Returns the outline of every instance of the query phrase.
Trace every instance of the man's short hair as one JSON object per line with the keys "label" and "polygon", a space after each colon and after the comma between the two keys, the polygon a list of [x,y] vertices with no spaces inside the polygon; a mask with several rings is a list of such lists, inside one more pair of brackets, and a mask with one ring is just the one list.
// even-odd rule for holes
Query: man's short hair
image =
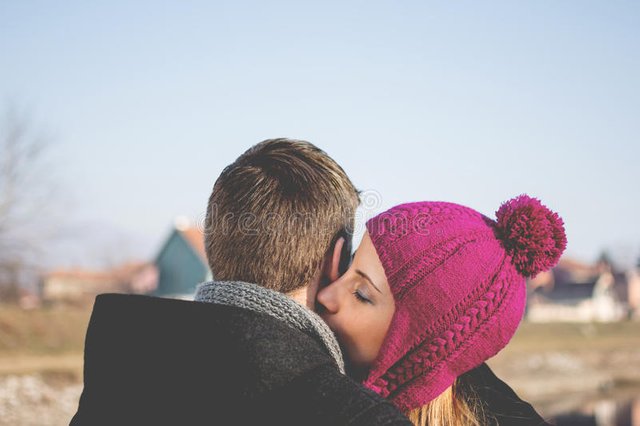
{"label": "man's short hair", "polygon": [[344,236],[350,246],[359,194],[342,168],[323,151],[307,141],[285,139],[273,139],[264,141],[249,149],[224,170],[215,183],[209,200],[205,223],[205,247],[213,278],[217,280],[234,280],[254,283],[287,294],[308,284],[319,270],[325,255],[339,237]]}

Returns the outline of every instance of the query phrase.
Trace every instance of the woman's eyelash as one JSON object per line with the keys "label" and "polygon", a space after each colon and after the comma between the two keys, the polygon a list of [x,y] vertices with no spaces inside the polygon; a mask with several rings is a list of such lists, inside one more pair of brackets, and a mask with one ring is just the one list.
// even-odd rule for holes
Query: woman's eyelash
{"label": "woman's eyelash", "polygon": [[353,292],[353,293],[359,301],[366,303],[372,303],[371,300],[370,300],[362,295],[358,290],[357,290]]}

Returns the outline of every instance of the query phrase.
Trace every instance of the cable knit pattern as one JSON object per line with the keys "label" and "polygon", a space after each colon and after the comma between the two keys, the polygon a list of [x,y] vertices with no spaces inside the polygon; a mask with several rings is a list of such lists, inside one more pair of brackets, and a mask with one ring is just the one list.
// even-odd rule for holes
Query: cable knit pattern
{"label": "cable knit pattern", "polygon": [[[399,269],[390,279],[398,278],[402,284],[398,286],[395,297],[399,300],[403,298],[413,287],[419,283],[429,274],[443,263],[450,257],[456,254],[462,247],[471,242],[476,241],[482,237],[475,235],[471,235],[460,238],[455,238],[429,248],[420,253],[414,258],[415,260],[407,264],[409,266]],[[402,272],[406,273],[407,277],[401,277]]]}
{"label": "cable knit pattern", "polygon": [[329,353],[336,363],[341,373],[345,373],[343,357],[338,343],[333,333],[322,319],[315,313],[283,294],[251,283],[241,282],[210,281],[199,285],[196,292],[195,301],[213,303],[241,308],[269,315],[312,337]]}
{"label": "cable knit pattern", "polygon": [[407,354],[381,377],[377,378],[371,387],[377,389],[383,397],[387,397],[408,381],[435,368],[439,362],[443,362],[447,357],[455,352],[470,335],[474,333],[485,320],[494,314],[508,289],[503,280],[496,280],[489,290],[471,305],[465,309],[457,309],[454,313],[456,320],[445,332],[435,337],[421,339],[421,346]]}
{"label": "cable knit pattern", "polygon": [[556,264],[567,242],[560,217],[542,205],[539,201],[523,195],[503,204],[495,221],[470,208],[451,203],[437,202],[419,202],[397,206],[369,220],[366,225],[373,244],[384,268],[395,302],[396,310],[383,345],[364,382],[365,386],[388,398],[402,410],[407,411],[426,404],[450,386],[458,376],[476,367],[501,350],[513,336],[523,316],[526,302],[525,275],[550,268]]}
{"label": "cable knit pattern", "polygon": [[[402,359],[395,364],[394,366],[400,362],[406,357],[416,351],[425,344],[425,342],[438,336],[443,335],[453,322],[457,321],[460,316],[466,312],[474,315],[474,310],[469,311],[477,301],[482,299],[485,294],[489,291],[497,276],[490,276],[479,285],[472,289],[468,295],[457,304],[451,307],[448,312],[426,327],[418,334],[414,336],[409,344],[405,345],[402,349],[404,354]],[[503,266],[506,258],[501,261]]]}

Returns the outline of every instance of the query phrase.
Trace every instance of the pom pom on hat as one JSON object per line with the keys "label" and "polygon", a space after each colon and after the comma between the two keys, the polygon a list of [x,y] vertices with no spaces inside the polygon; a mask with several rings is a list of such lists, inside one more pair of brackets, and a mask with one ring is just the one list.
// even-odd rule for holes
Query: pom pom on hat
{"label": "pom pom on hat", "polygon": [[556,265],[567,244],[563,221],[557,214],[549,209],[536,199],[523,194],[502,204],[496,213],[498,237],[502,242],[506,250],[512,257],[512,261],[518,271],[525,277],[533,277],[542,271],[547,270]]}

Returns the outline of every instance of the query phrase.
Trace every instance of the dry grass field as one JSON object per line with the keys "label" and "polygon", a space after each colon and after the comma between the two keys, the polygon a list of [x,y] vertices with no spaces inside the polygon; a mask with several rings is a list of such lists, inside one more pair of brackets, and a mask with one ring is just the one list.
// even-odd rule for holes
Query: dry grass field
{"label": "dry grass field", "polygon": [[44,308],[26,311],[13,306],[0,306],[0,425],[66,425],[75,411],[81,390],[84,336],[90,315],[90,308]]}
{"label": "dry grass field", "polygon": [[66,352],[76,352],[82,350],[86,328],[91,311],[89,307],[84,308],[72,307],[61,307],[41,308],[33,310],[24,310],[14,306],[0,305],[0,353],[5,354],[12,353],[17,354],[21,353],[38,354],[58,354]]}

